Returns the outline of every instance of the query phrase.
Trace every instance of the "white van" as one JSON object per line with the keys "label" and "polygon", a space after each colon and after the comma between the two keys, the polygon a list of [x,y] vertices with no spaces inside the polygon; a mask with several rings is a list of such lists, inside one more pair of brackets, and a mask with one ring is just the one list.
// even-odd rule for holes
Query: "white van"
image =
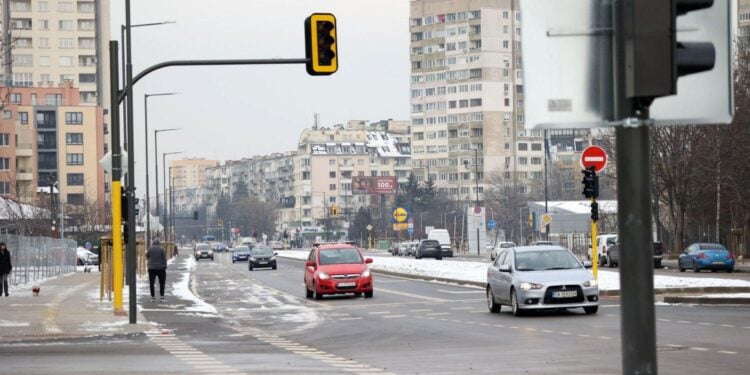
{"label": "white van", "polygon": [[427,239],[433,240],[437,240],[441,244],[442,252],[442,257],[453,257],[453,252],[451,248],[451,239],[449,233],[447,229],[432,229],[428,234]]}
{"label": "white van", "polygon": [[[617,234],[603,234],[597,236],[597,248],[599,267],[603,266],[608,264],[607,252],[607,248],[617,242]],[[589,248],[588,255],[588,259],[591,260],[592,253],[591,252],[591,248]]]}

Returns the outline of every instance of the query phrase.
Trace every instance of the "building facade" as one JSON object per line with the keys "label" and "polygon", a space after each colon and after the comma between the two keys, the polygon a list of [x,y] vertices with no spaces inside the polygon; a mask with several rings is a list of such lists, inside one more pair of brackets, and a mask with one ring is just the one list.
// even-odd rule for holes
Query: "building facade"
{"label": "building facade", "polygon": [[195,188],[205,186],[207,178],[206,169],[218,166],[220,161],[214,160],[208,160],[200,158],[187,158],[189,159],[173,160],[169,160],[169,166],[173,180],[173,189],[178,190],[188,188]]}
{"label": "building facade", "polygon": [[518,0],[413,0],[410,16],[412,158],[413,170],[418,179],[423,181],[429,178],[435,182],[438,189],[460,200],[472,201],[478,192],[481,200],[491,174],[496,173],[502,178],[518,184],[520,189],[530,192],[537,185],[531,182],[543,172],[542,159],[544,155],[542,149],[531,145],[543,143],[541,131],[527,131],[524,125],[520,14]]}

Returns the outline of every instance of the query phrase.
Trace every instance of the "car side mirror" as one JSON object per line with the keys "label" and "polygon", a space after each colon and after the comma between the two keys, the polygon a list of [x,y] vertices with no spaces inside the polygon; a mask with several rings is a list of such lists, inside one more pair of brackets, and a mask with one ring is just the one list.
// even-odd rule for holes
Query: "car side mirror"
{"label": "car side mirror", "polygon": [[584,263],[583,264],[584,268],[592,268],[593,264],[591,261],[586,260],[582,262]]}
{"label": "car side mirror", "polygon": [[274,252],[274,256],[278,255],[278,252]]}
{"label": "car side mirror", "polygon": [[371,258],[366,258],[365,263],[368,264],[373,263],[373,259]]}
{"label": "car side mirror", "polygon": [[306,263],[306,267],[311,267],[315,268],[315,263],[312,261],[307,261]]}
{"label": "car side mirror", "polygon": [[510,265],[504,264],[499,266],[498,271],[503,272],[510,272],[511,270]]}

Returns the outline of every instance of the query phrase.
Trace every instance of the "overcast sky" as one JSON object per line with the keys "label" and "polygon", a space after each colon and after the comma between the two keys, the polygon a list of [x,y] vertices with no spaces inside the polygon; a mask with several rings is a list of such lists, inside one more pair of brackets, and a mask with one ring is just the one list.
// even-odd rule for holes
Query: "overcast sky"
{"label": "overcast sky", "polygon": [[[161,152],[184,151],[179,157],[200,157],[223,160],[295,150],[301,130],[312,125],[315,113],[319,113],[321,125],[328,126],[352,119],[377,120],[390,118],[404,120],[409,119],[409,1],[403,0],[222,0],[218,1],[180,0],[131,0],[131,24],[169,20],[177,23],[160,26],[134,28],[132,32],[134,75],[148,66],[164,61],[178,59],[259,58],[304,58],[304,19],[313,12],[331,12],[337,16],[338,45],[340,58],[338,72],[328,77],[310,77],[302,65],[214,67],[174,67],[155,72],[138,83],[134,90],[136,173],[137,196],[145,195],[143,108],[144,93],[179,92],[179,96],[149,97],[149,169],[153,176],[153,129],[177,127],[183,130],[159,134],[159,159],[161,169]],[[112,1],[112,39],[120,39],[120,26],[125,21],[124,1]]]}

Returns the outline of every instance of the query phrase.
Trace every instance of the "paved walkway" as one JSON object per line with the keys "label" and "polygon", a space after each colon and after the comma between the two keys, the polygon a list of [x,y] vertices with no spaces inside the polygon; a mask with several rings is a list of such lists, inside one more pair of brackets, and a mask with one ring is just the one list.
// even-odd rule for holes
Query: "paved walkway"
{"label": "paved walkway", "polygon": [[[10,297],[0,297],[0,342],[10,340],[19,340],[37,338],[91,336],[141,332],[154,328],[147,323],[142,315],[138,314],[138,324],[131,325],[127,316],[115,316],[112,303],[105,298],[100,303],[99,296],[99,282],[100,274],[95,272],[89,273],[78,272],[46,280],[37,284],[29,284],[12,287]],[[40,296],[33,296],[32,289],[33,285],[40,285]],[[126,288],[124,311],[128,311],[128,297]]]}

